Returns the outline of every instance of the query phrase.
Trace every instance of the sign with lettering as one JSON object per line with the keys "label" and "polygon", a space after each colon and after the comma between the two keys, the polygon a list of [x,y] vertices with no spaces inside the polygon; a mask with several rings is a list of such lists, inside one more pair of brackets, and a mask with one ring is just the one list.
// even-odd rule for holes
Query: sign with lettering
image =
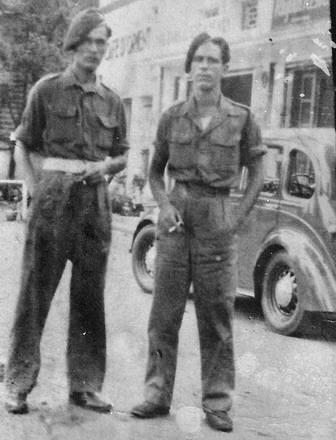
{"label": "sign with lettering", "polygon": [[272,28],[281,28],[291,24],[297,24],[323,18],[328,18],[330,13],[329,8],[329,0],[275,0],[274,4],[272,24]]}
{"label": "sign with lettering", "polygon": [[150,35],[151,31],[151,27],[147,26],[145,29],[141,29],[127,35],[115,38],[110,41],[107,50],[105,58],[107,60],[124,57],[124,56],[143,51],[148,47],[149,43]]}

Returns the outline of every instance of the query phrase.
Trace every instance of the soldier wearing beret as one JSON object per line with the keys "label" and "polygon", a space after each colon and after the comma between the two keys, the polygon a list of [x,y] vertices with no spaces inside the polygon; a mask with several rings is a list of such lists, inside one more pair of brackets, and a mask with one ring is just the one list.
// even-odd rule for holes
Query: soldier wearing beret
{"label": "soldier wearing beret", "polygon": [[[8,412],[20,414],[28,412],[27,396],[36,384],[40,366],[40,340],[54,294],[68,259],[72,264],[70,295],[70,318],[68,334],[67,359],[69,391],[69,400],[73,404],[100,412],[110,412],[112,405],[101,400],[97,394],[101,391],[105,374],[106,350],[104,303],[105,276],[111,236],[111,216],[107,189],[106,176],[115,174],[125,167],[127,150],[125,114],[120,97],[102,83],[96,75],[96,70],[104,55],[111,32],[99,10],[91,8],[79,13],[71,23],[64,42],[64,50],[73,52],[72,62],[64,72],[46,76],[36,83],[30,91],[21,124],[16,132],[18,156],[24,166],[28,188],[32,197],[25,244],[21,285],[11,337],[9,356],[6,372],[7,399],[5,404]],[[34,154],[43,157],[42,173],[37,173],[32,160]]]}
{"label": "soldier wearing beret", "polygon": [[[145,383],[145,401],[131,410],[134,416],[145,418],[167,415],[171,407],[176,367],[179,332],[191,281],[194,287],[194,297],[200,340],[202,384],[202,404],[207,423],[216,430],[230,431],[234,428],[229,413],[232,403],[232,393],[234,385],[234,371],[232,320],[236,287],[237,256],[236,241],[238,230],[255,202],[263,181],[262,162],[263,148],[259,129],[249,108],[224,97],[221,92],[221,79],[227,70],[230,57],[229,46],[223,38],[212,38],[205,32],[195,38],[191,44],[186,57],[185,69],[193,81],[193,93],[188,100],[174,105],[163,114],[159,123],[150,170],[150,183],[153,194],[160,208],[157,230],[157,250],[153,302],[148,326],[149,352]],[[237,211],[233,212],[229,195],[231,189],[237,186],[242,166],[248,167],[248,185]],[[176,183],[171,192],[167,194],[164,182],[164,171],[167,165],[169,174]]]}

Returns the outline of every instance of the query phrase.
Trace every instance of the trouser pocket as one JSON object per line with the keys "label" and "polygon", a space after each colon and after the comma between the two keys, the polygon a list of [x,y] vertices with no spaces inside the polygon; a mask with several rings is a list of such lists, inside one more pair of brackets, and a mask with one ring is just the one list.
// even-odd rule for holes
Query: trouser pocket
{"label": "trouser pocket", "polygon": [[229,197],[221,197],[214,199],[209,199],[208,220],[209,227],[214,233],[219,232],[226,234],[232,230],[233,225],[232,212],[232,208],[231,201]]}

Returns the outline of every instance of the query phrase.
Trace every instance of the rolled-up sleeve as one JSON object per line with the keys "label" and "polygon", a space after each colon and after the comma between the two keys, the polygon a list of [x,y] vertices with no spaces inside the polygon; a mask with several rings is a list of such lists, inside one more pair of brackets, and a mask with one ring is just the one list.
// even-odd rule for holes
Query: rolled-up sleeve
{"label": "rolled-up sleeve", "polygon": [[155,156],[163,161],[167,161],[169,156],[169,152],[168,135],[170,119],[169,113],[167,110],[161,117],[158,126],[154,143],[154,148]]}
{"label": "rolled-up sleeve", "polygon": [[241,158],[241,166],[247,166],[259,157],[265,154],[267,150],[265,146],[263,145],[260,127],[258,125],[255,121],[252,113],[248,110],[248,115],[244,127],[242,135],[240,144]]}
{"label": "rolled-up sleeve", "polygon": [[45,128],[45,110],[39,87],[39,84],[35,84],[30,91],[27,98],[26,106],[23,113],[21,122],[15,133],[16,139],[21,141],[26,147],[28,149],[32,151],[41,153],[43,150],[43,136]]}

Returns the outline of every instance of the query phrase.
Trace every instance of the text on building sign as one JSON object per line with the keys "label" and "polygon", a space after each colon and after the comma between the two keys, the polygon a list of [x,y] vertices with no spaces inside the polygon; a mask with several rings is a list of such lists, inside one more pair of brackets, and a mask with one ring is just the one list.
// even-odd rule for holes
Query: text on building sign
{"label": "text on building sign", "polygon": [[151,29],[152,28],[148,27],[147,28],[139,30],[130,34],[120,37],[112,39],[109,43],[105,58],[110,59],[118,58],[138,52],[142,51],[148,46]]}

